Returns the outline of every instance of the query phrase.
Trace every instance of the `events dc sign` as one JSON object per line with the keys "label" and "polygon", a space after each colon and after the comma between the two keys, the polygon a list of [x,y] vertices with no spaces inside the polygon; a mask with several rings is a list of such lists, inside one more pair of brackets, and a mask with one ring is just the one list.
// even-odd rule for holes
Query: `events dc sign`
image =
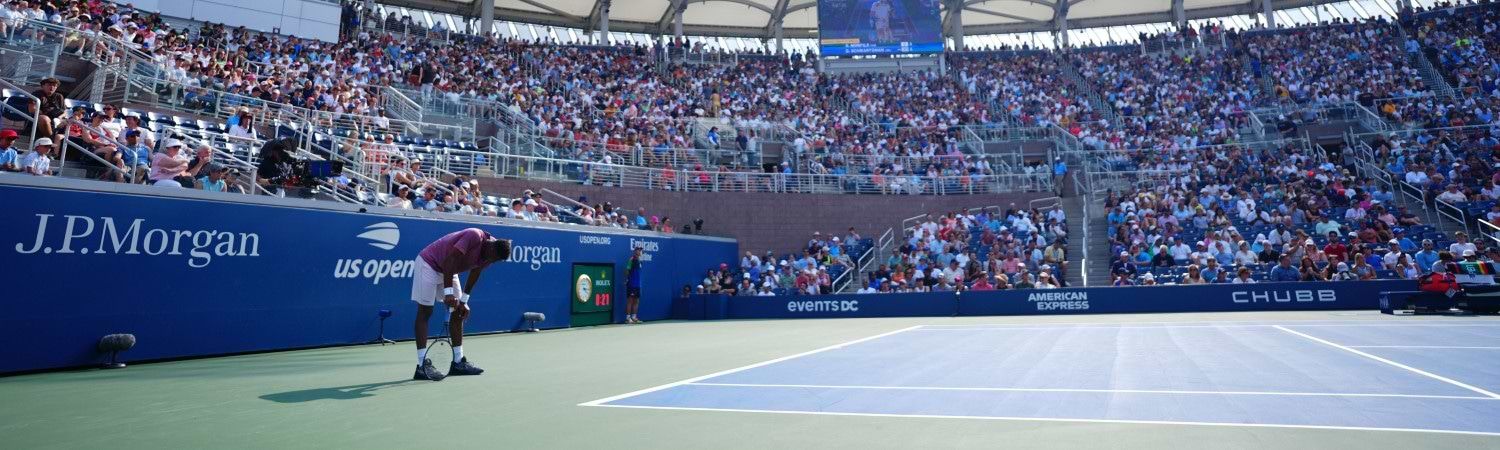
{"label": "events dc sign", "polygon": [[[471,223],[321,209],[261,205],[198,199],[78,191],[0,184],[0,195],[9,200],[0,222],[0,245],[7,288],[0,300],[0,333],[11,342],[48,342],[41,346],[19,346],[23,354],[0,359],[0,373],[91,364],[100,360],[93,344],[106,333],[134,333],[141,343],[125,355],[131,361],[358,343],[374,339],[378,327],[377,310],[388,309],[397,313],[384,330],[389,338],[411,338],[411,282],[418,252],[439,236],[474,226],[515,242],[511,258],[487,269],[476,287],[468,329],[478,333],[521,329],[523,311],[546,313],[544,328],[568,327],[571,264],[575,262],[614,264],[623,268],[635,243],[656,256],[644,265],[642,316],[649,319],[667,318],[671,296],[683,285],[699,278],[705,269],[736,258],[737,243],[641,234],[626,235],[526,226]],[[160,189],[142,188],[142,194],[160,193]]]}

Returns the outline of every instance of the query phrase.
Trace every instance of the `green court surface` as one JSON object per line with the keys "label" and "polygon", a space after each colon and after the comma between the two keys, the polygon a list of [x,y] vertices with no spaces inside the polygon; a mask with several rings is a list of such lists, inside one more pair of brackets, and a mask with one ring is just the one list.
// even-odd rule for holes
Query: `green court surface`
{"label": "green court surface", "polygon": [[[1261,321],[1384,321],[1397,323],[1414,318],[1382,316],[1372,312],[1310,313],[1147,314],[1139,315],[686,322],[668,322],[472,337],[464,347],[469,358],[488,370],[483,376],[451,378],[441,382],[410,381],[415,357],[412,344],[345,347],[137,365],[117,371],[90,370],[0,377],[0,448],[12,449],[447,448],[562,449],[739,449],[1002,448],[1233,449],[1261,448],[1438,449],[1500,448],[1500,436],[1391,431],[948,418],[891,417],[589,407],[580,404],[808,352],[919,325],[1034,324]],[[1500,325],[1496,318],[1421,318],[1431,320]]]}

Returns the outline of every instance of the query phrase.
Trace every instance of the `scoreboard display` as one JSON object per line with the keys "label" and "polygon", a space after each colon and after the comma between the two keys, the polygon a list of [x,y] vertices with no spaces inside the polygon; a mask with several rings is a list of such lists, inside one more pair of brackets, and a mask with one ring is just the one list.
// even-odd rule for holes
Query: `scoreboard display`
{"label": "scoreboard display", "polygon": [[944,49],[939,0],[819,0],[818,7],[820,48],[823,55],[834,56],[922,53],[938,53]]}
{"label": "scoreboard display", "polygon": [[573,269],[571,292],[571,327],[609,324],[613,321],[614,287],[613,281],[614,265],[608,264],[574,263]]}

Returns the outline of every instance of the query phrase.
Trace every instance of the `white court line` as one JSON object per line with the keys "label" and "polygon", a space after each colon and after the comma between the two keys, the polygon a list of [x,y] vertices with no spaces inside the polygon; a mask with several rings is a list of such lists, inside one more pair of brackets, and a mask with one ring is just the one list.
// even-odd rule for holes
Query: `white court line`
{"label": "white court line", "polygon": [[649,388],[579,404],[578,406],[609,406],[602,404],[621,399],[632,397],[681,385],[764,366],[848,346],[920,328],[921,324],[856,340],[838,344],[784,357],[736,368]]}
{"label": "white court line", "polygon": [[954,324],[927,324],[924,328],[992,327],[1056,326],[1061,325],[1093,325],[1097,326],[1120,325],[1186,325],[1235,324],[1269,326],[1275,325],[1300,326],[1326,324],[1388,325],[1429,326],[1440,324],[1450,324],[1456,326],[1500,326],[1500,320],[1475,319],[1488,324],[1475,324],[1467,320],[1463,321],[1444,319],[1432,319],[1414,318],[1410,320],[1382,319],[1350,320],[1291,320],[1287,321],[1265,320],[1246,320],[1224,321],[1202,320],[1165,321],[1113,322],[1030,322]]}
{"label": "white court line", "polygon": [[695,383],[685,384],[692,386],[779,388],[842,389],[855,390],[896,390],[941,391],[1006,392],[1078,393],[1170,394],[1193,395],[1246,395],[1279,396],[1351,397],[1404,398],[1482,400],[1494,401],[1500,398],[1468,396],[1419,395],[1397,394],[1273,392],[1257,391],[1202,391],[1088,389],[1043,388],[952,387],[861,386],[825,385],[719,383]]}
{"label": "white court line", "polygon": [[1493,350],[1500,350],[1500,347],[1490,346],[1420,346],[1398,345],[1359,345],[1355,346],[1346,346],[1350,348],[1398,348],[1421,349],[1470,349]]}
{"label": "white court line", "polygon": [[[1121,326],[1049,326],[1044,323],[1033,326],[980,327],[950,327],[926,326],[916,331],[937,331],[941,332],[964,331],[1029,330],[1116,330],[1139,329],[1229,329],[1252,328],[1270,328],[1279,326],[1274,324],[1237,324],[1215,325],[1162,325],[1134,326],[1122,324]],[[1449,325],[1391,324],[1378,325],[1374,324],[1367,325],[1339,324],[1320,325],[1316,324],[1286,324],[1287,326],[1308,327],[1365,327],[1388,328],[1415,328],[1419,327],[1436,328],[1480,327],[1489,328],[1500,328],[1500,323],[1493,325],[1463,324]]]}
{"label": "white court line", "polygon": [[981,416],[902,414],[838,412],[816,411],[761,410],[743,409],[621,405],[597,404],[592,406],[616,408],[699,411],[786,414],[902,418],[957,419],[1041,422],[1094,423],[1119,424],[1170,425],[1209,426],[1255,428],[1275,428],[1364,431],[1416,432],[1450,434],[1489,436],[1500,436],[1498,432],[1484,432],[1428,429],[1337,426],[1240,423],[1168,421],[1104,419]]}
{"label": "white court line", "polygon": [[[1048,326],[1046,323],[1028,326],[975,327],[938,326],[934,325],[925,326],[919,331],[981,331],[1004,330],[1109,330],[1132,329],[1220,329],[1243,328],[1268,328],[1282,326],[1274,324],[1237,324],[1215,325],[1192,325],[1132,326],[1124,323],[1117,326]],[[1283,324],[1287,326],[1306,327],[1358,327],[1383,328],[1500,328],[1500,322],[1493,325],[1467,324],[1439,325],[1409,324],[1370,324],[1366,325],[1346,324]]]}
{"label": "white court line", "polygon": [[1277,325],[1277,329],[1356,354],[1403,369],[1476,392],[1494,398],[1500,399],[1500,395],[1486,390],[1428,372],[1352,348],[1338,344],[1306,334]]}

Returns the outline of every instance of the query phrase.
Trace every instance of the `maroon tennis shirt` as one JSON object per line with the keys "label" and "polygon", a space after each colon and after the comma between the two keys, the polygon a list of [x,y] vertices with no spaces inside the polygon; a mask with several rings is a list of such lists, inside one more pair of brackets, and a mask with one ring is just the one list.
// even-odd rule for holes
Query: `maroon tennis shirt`
{"label": "maroon tennis shirt", "polygon": [[[446,235],[430,244],[420,252],[419,257],[437,272],[445,274],[455,274],[467,272],[476,269],[482,269],[490,264],[482,260],[482,248],[487,239],[491,237],[487,232],[476,228],[469,228]],[[453,268],[444,266],[455,261]]]}

